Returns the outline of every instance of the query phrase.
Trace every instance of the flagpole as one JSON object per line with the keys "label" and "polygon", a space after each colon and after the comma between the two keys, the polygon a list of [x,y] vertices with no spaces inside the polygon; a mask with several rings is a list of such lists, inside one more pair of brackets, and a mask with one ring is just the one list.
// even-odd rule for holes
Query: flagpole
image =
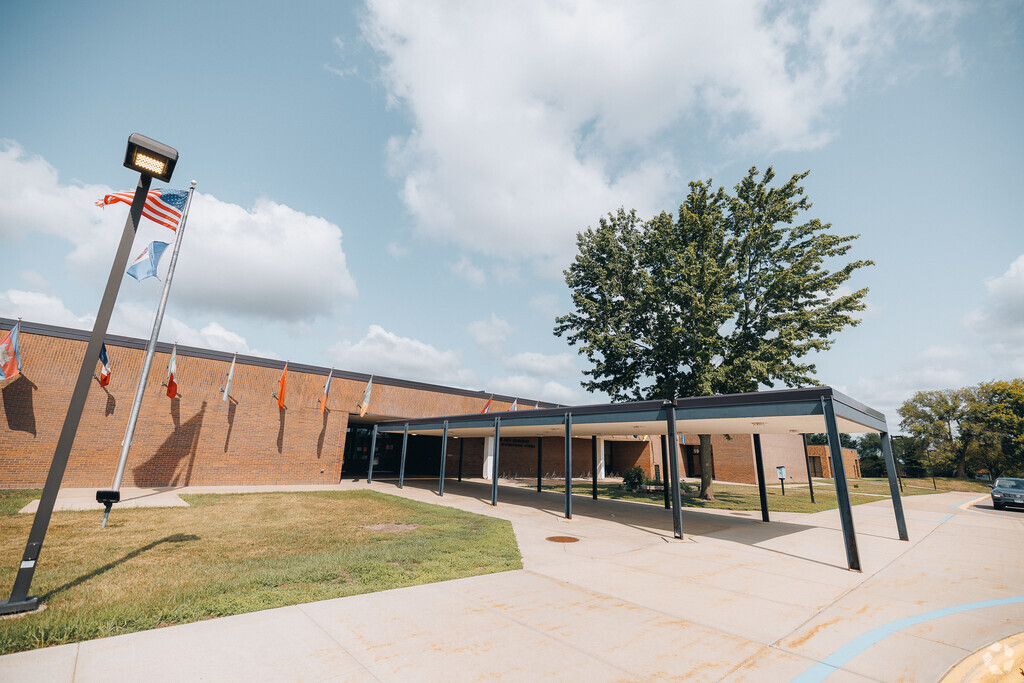
{"label": "flagpole", "polygon": [[191,202],[197,182],[193,180],[189,189],[186,203],[176,233],[175,243],[166,277],[164,283],[161,298],[155,316],[150,338],[139,381],[130,413],[116,471],[111,489],[103,498],[105,509],[101,528],[105,528],[113,502],[119,502],[119,491],[141,404],[165,310]]}

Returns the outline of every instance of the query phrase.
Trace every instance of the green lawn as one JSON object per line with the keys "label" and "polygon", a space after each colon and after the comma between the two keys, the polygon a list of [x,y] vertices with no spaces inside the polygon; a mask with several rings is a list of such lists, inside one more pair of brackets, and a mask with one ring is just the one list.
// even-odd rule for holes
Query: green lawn
{"label": "green lawn", "polygon": [[[800,485],[787,484],[784,496],[778,483],[767,486],[768,505],[769,511],[811,513],[838,507],[833,479],[814,479],[815,503],[811,502],[809,490],[806,484]],[[715,483],[713,487],[716,500],[711,502],[698,499],[699,485],[684,483],[681,497],[683,505],[687,507],[739,510],[760,510],[760,500],[757,487]],[[936,479],[938,490],[932,490],[931,479],[905,480],[903,495],[923,495],[950,491],[989,492],[989,486],[979,482],[951,479]],[[888,479],[848,479],[851,503],[855,505],[890,497]],[[662,491],[647,493],[629,491],[617,484],[598,485],[598,497],[605,498],[663,504],[664,496]],[[592,485],[588,482],[573,482],[573,495],[592,496]],[[564,485],[544,485],[545,490],[564,492]]]}
{"label": "green lawn", "polygon": [[[191,508],[116,508],[106,530],[100,528],[101,512],[57,512],[53,516],[31,591],[47,605],[46,611],[0,621],[0,654],[8,653],[293,604],[521,568],[521,559],[510,522],[368,491],[183,496]],[[0,511],[0,555],[7,563],[0,570],[0,589],[9,593],[33,516]],[[5,493],[0,510],[17,509],[7,501],[31,499],[34,495]]]}

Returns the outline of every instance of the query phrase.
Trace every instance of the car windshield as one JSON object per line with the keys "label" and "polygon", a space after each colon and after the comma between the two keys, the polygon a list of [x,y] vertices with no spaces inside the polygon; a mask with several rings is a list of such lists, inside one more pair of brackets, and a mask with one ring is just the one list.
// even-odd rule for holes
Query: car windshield
{"label": "car windshield", "polygon": [[1024,490],[1024,479],[1020,479],[1000,478],[995,483],[995,488],[1006,489],[1017,489]]}

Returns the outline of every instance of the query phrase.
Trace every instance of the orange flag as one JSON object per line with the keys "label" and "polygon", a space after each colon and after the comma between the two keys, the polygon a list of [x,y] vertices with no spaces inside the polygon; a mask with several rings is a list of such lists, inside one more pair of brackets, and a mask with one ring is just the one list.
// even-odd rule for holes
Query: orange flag
{"label": "orange flag", "polygon": [[287,371],[287,360],[280,381],[278,396],[278,407],[283,410],[285,407],[285,395]]}

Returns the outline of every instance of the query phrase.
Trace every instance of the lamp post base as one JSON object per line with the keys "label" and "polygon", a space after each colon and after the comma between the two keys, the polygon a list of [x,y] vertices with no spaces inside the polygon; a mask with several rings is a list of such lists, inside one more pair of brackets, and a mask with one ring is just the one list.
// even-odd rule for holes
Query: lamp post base
{"label": "lamp post base", "polygon": [[41,608],[37,596],[31,596],[24,599],[12,601],[10,600],[0,602],[0,615],[7,615],[35,611]]}

